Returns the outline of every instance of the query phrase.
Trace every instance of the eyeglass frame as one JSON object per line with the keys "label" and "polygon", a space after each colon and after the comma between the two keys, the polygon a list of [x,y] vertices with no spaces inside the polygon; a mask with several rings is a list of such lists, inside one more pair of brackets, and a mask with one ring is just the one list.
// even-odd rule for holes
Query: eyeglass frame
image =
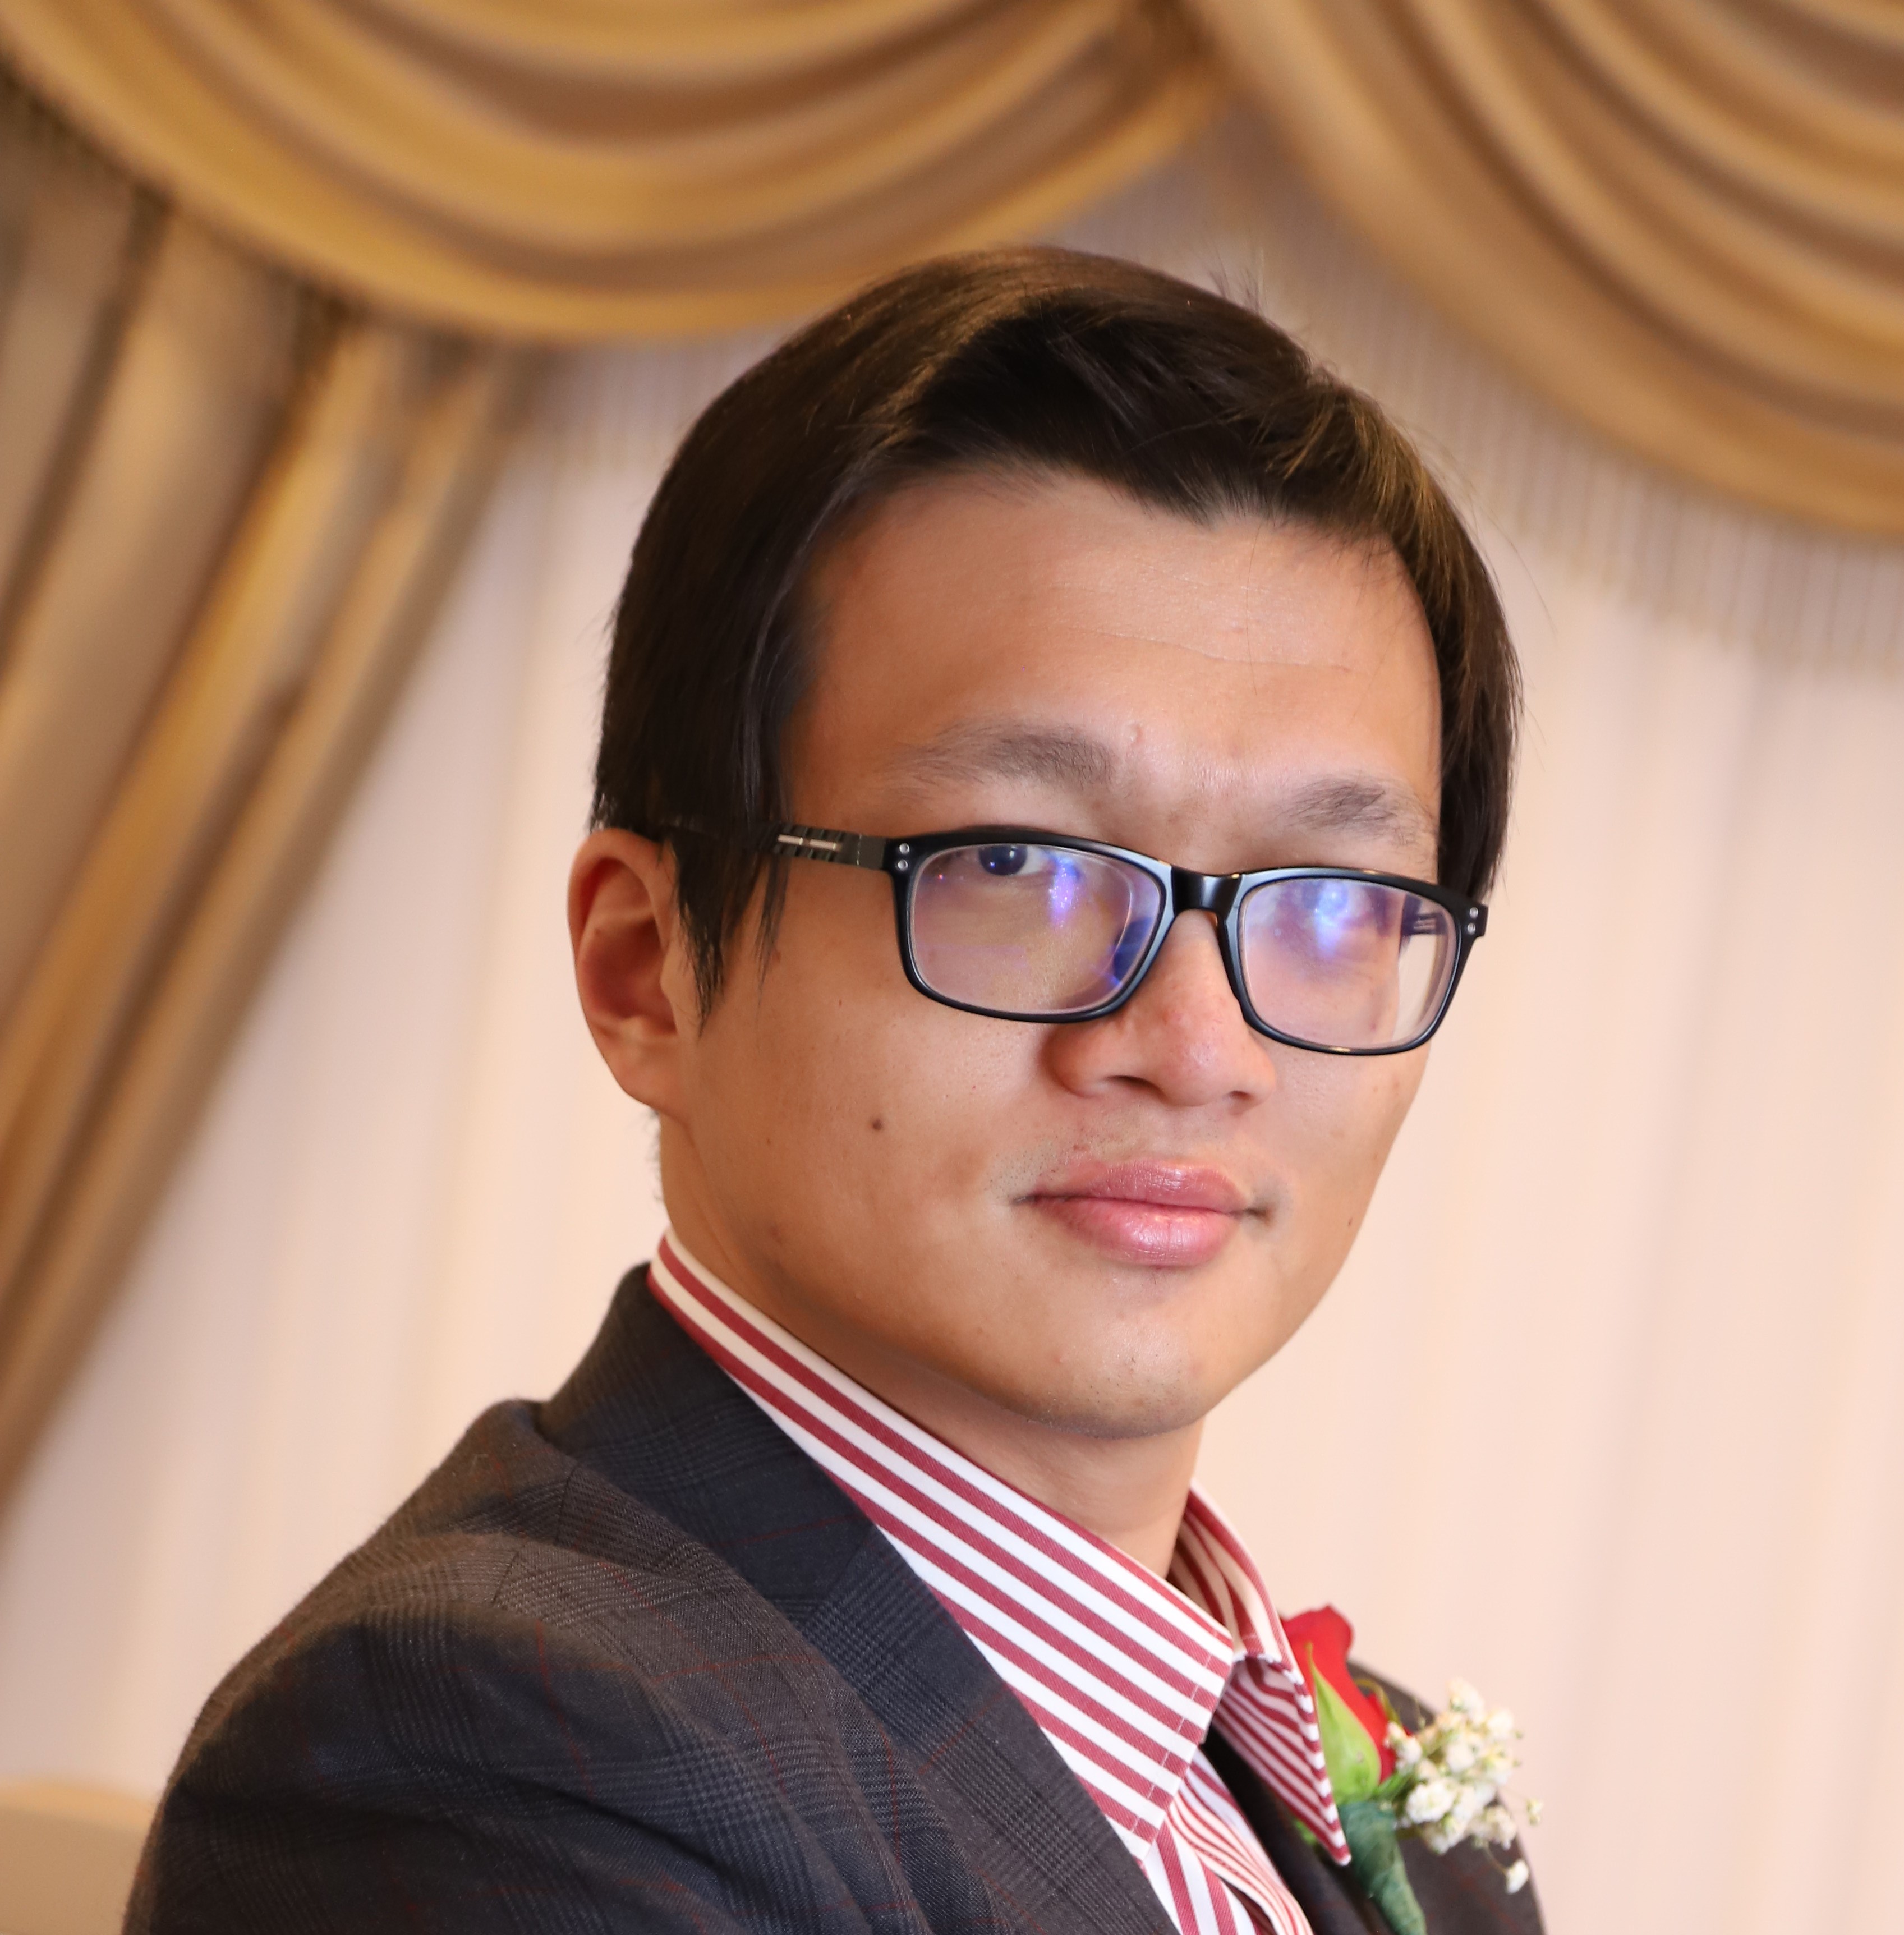
{"label": "eyeglass frame", "polygon": [[[1070,1024],[1103,1019],[1126,1005],[1147,977],[1180,913],[1206,911],[1215,918],[1220,954],[1230,985],[1247,1024],[1266,1038],[1308,1052],[1362,1058],[1408,1052],[1424,1045],[1438,1031],[1451,1004],[1474,943],[1486,932],[1488,906],[1432,883],[1378,871],[1305,865],[1211,875],[1176,866],[1136,851],[1082,838],[1019,826],[985,826],[889,838],[787,822],[766,827],[739,843],[773,858],[804,859],[886,874],[892,882],[896,934],[903,971],[914,990],[941,1006],[990,1018],[1035,1023]],[[1142,958],[1117,994],[1092,1008],[1062,1014],[1003,1010],[958,1000],[928,986],[919,970],[913,948],[911,902],[919,869],[940,853],[966,846],[1036,845],[1086,853],[1133,865],[1157,883],[1163,892],[1162,912]],[[1246,990],[1240,966],[1240,910],[1249,892],[1273,882],[1294,879],[1341,880],[1396,889],[1441,907],[1453,919],[1456,956],[1447,988],[1432,1016],[1414,1036],[1379,1048],[1339,1046],[1309,1041],[1269,1025],[1258,1013]],[[677,823],[659,830],[720,838],[702,826]]]}

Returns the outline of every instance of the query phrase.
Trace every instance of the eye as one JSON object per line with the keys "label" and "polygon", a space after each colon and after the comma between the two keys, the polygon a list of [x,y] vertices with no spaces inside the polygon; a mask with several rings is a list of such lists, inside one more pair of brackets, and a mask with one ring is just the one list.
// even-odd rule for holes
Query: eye
{"label": "eye", "polygon": [[996,877],[1014,877],[1024,871],[1031,857],[1031,850],[1024,846],[1002,844],[977,848],[976,853],[976,862],[982,871]]}
{"label": "eye", "polygon": [[1076,856],[1064,850],[1040,845],[1015,844],[989,846],[973,850],[973,856],[979,873],[985,878],[1015,882],[1021,889],[1042,894],[1053,915],[1067,916],[1087,888]]}

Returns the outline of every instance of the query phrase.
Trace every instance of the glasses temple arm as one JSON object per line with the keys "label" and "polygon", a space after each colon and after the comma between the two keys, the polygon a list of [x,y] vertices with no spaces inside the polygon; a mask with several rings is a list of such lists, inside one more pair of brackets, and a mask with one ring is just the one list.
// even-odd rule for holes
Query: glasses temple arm
{"label": "glasses temple arm", "polygon": [[802,825],[780,825],[742,835],[725,832],[693,819],[662,823],[652,829],[636,829],[659,838],[679,833],[714,840],[774,857],[800,858],[886,871],[886,855],[895,842],[872,836]]}
{"label": "glasses temple arm", "polygon": [[784,858],[801,858],[883,871],[886,870],[886,856],[891,842],[878,837],[797,824],[771,828],[762,842],[765,850]]}

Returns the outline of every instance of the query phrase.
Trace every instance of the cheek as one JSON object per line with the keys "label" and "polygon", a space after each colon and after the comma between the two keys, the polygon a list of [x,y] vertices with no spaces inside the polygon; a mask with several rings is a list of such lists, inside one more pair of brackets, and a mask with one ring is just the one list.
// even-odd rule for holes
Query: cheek
{"label": "cheek", "polygon": [[[849,1229],[916,1227],[931,1220],[935,1206],[970,1201],[996,1154],[999,1124],[1036,1076],[1036,1031],[969,1016],[925,999],[905,980],[893,932],[889,900],[866,893],[871,906],[812,904],[819,895],[790,901],[764,980],[753,953],[736,949],[733,976],[721,1006],[703,1035],[697,1118],[720,1142],[702,1152],[729,1204],[770,1216],[784,1237],[795,1224],[813,1231],[837,1218]],[[829,902],[848,901],[839,888],[878,883],[822,882]]]}
{"label": "cheek", "polygon": [[1313,1244],[1333,1270],[1360,1224],[1394,1141],[1420,1085],[1428,1052],[1424,1049],[1403,1055],[1365,1059],[1304,1057],[1305,1066],[1287,1075],[1283,1092],[1292,1133],[1292,1177],[1305,1248]]}

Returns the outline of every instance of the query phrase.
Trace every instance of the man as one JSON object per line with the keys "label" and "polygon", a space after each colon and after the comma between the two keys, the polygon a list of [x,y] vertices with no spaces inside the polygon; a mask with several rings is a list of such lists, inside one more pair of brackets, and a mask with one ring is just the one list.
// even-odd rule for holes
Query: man
{"label": "man", "polygon": [[[414,1499],[239,1667],[208,1704],[166,1795],[131,1912],[134,1929],[1230,1930],[1365,1927],[1308,1696],[1250,1556],[1190,1481],[1202,1419],[1299,1327],[1347,1254],[1483,914],[1506,814],[1516,673],[1486,572],[1439,489],[1381,415],[1250,312],[1129,264],[1030,250],[931,263],[877,287],[798,335],[716,400],[685,440],[644,524],[615,623],[591,833],[575,861],[569,908],[582,1007],[617,1080],[657,1114],[669,1232],[560,1393],[488,1412]],[[1431,1930],[1538,1927],[1479,1855],[1409,1850]]]}

